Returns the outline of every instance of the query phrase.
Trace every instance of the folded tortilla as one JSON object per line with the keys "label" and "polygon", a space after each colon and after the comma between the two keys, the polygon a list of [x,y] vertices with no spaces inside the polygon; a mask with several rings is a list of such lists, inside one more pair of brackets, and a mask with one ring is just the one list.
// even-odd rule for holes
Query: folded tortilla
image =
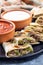
{"label": "folded tortilla", "polygon": [[33,49],[31,45],[29,44],[22,46],[21,44],[21,46],[16,43],[6,42],[4,42],[3,45],[3,47],[5,51],[5,56],[8,57],[14,57],[21,56],[28,53],[33,52]]}

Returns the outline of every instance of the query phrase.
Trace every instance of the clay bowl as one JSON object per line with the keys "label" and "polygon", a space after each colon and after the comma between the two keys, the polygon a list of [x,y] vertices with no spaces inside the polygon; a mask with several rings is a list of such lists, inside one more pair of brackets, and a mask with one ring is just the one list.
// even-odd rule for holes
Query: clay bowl
{"label": "clay bowl", "polygon": [[14,23],[13,23],[10,21],[5,20],[1,19],[0,20],[0,43],[7,41],[13,38],[14,37],[15,27]]}
{"label": "clay bowl", "polygon": [[[16,25],[16,30],[20,30],[26,26],[29,25],[32,20],[32,14],[30,13],[30,11],[24,9],[14,9],[14,10],[6,11],[6,12],[4,12],[1,14],[1,18],[5,20],[9,20],[12,21]],[[7,17],[5,15],[8,13],[14,12],[13,15],[12,14],[7,15]],[[12,19],[10,17],[12,17]],[[22,12],[20,13],[20,12]],[[13,17],[14,16],[14,18]],[[23,19],[23,18],[25,18]],[[16,12],[16,13],[15,13]],[[24,13],[23,12],[24,12]],[[5,16],[5,17],[4,16]],[[7,17],[8,17],[8,18]],[[20,18],[21,17],[21,18]],[[9,18],[10,18],[10,19]],[[16,19],[16,20],[15,20]]]}

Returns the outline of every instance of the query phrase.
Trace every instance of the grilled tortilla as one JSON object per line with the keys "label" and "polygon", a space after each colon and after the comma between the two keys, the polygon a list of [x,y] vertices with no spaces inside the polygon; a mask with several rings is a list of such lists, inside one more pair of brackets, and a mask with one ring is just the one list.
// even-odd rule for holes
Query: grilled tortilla
{"label": "grilled tortilla", "polygon": [[31,45],[29,44],[22,46],[20,46],[20,45],[8,42],[4,42],[3,45],[5,52],[6,57],[15,57],[24,55],[28,53],[33,52],[33,49]]}

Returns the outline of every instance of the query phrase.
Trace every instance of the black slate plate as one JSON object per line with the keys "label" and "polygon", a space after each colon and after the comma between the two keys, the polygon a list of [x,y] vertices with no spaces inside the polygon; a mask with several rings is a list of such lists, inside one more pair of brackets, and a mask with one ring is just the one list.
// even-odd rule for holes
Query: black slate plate
{"label": "black slate plate", "polygon": [[[27,54],[23,56],[19,57],[7,58],[5,55],[4,49],[3,48],[1,44],[0,47],[0,59],[3,58],[2,60],[12,61],[13,60],[19,60],[20,62],[21,58],[23,60],[24,58],[24,60],[28,58],[30,61],[30,59],[40,55],[41,52],[42,54],[43,50],[43,42],[39,42],[39,44],[35,45],[33,45],[34,52],[32,53]],[[34,20],[33,18],[32,22],[36,21]],[[26,10],[30,10],[32,9],[28,9]]]}

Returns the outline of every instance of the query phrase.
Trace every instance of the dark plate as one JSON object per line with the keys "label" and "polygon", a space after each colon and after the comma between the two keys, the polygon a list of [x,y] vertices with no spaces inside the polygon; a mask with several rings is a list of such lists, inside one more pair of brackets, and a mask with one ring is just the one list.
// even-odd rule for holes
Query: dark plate
{"label": "dark plate", "polygon": [[[23,59],[21,60],[26,59],[28,58],[30,61],[30,58],[34,57],[33,58],[37,56],[38,55],[39,57],[39,54],[43,52],[43,42],[39,42],[39,44],[35,45],[33,45],[34,52],[32,53],[27,54],[19,57],[7,58],[5,55],[4,49],[3,48],[1,44],[0,47],[0,59],[3,58],[2,60],[5,59],[6,61],[6,58],[8,62],[9,61],[12,60],[10,61],[14,60],[18,60]],[[28,9],[26,10],[32,10],[30,9],[32,8]],[[36,21],[34,20],[34,18],[32,22]]]}

